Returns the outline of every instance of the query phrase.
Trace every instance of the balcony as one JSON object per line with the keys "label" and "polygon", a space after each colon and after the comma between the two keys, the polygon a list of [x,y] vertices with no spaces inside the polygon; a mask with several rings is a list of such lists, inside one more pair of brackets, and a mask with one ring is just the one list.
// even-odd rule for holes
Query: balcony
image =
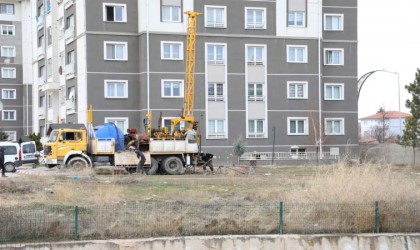
{"label": "balcony", "polygon": [[74,77],[75,71],[75,64],[73,63],[69,63],[71,64],[66,64],[65,67],[65,73],[66,79],[68,79]]}
{"label": "balcony", "polygon": [[43,46],[41,46],[37,48],[37,56],[38,60],[44,58],[45,54],[45,47]]}
{"label": "balcony", "polygon": [[45,78],[42,76],[38,78],[38,86],[40,86],[44,84],[45,82]]}
{"label": "balcony", "polygon": [[37,16],[36,19],[37,28],[38,30],[42,28],[44,24],[44,17],[42,13],[41,15]]}
{"label": "balcony", "polygon": [[66,43],[66,44],[70,42],[74,39],[75,31],[75,30],[74,26],[72,26],[68,27],[65,31],[64,36]]}
{"label": "balcony", "polygon": [[75,99],[71,99],[73,100],[66,100],[66,110],[71,111],[75,111],[76,103]]}
{"label": "balcony", "polygon": [[74,1],[75,0],[64,0],[64,9],[68,9],[69,8],[73,5]]}
{"label": "balcony", "polygon": [[57,83],[52,82],[48,82],[41,85],[41,91],[55,91],[60,90],[60,85],[57,81]]}
{"label": "balcony", "polygon": [[40,118],[44,118],[45,116],[45,107],[39,107],[38,112],[39,119]]}

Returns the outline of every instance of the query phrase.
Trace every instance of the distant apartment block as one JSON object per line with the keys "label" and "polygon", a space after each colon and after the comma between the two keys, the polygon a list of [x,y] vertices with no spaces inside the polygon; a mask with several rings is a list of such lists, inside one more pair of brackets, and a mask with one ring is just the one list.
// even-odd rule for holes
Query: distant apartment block
{"label": "distant apartment block", "polygon": [[8,140],[13,141],[18,141],[25,135],[32,133],[32,81],[31,24],[32,22],[30,12],[31,6],[29,0],[25,1],[11,0],[0,0],[0,98],[3,108],[0,112],[0,130],[8,135]]}
{"label": "distant apartment block", "polygon": [[144,133],[143,119],[149,110],[153,113],[153,126],[169,126],[171,118],[180,116],[183,102],[185,78],[186,18],[185,11],[193,10],[203,13],[197,20],[195,117],[199,124],[203,150],[214,153],[217,159],[227,162],[233,160],[232,144],[240,136],[247,138],[247,151],[271,152],[273,145],[273,131],[276,130],[275,151],[288,152],[295,150],[312,152],[319,148],[324,152],[341,153],[345,147],[355,148],[358,144],[357,75],[357,0],[310,0],[211,1],[197,0],[116,0],[110,1],[94,0],[32,0],[32,12],[37,21],[32,26],[34,87],[34,129],[44,134],[49,123],[85,123],[87,106],[92,104],[94,125],[113,122],[124,131],[128,128],[135,128]]}

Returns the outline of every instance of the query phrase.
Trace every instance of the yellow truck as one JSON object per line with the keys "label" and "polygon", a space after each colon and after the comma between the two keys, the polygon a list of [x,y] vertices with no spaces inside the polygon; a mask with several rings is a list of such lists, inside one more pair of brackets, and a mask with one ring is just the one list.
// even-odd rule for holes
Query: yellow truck
{"label": "yellow truck", "polygon": [[[55,128],[50,131],[48,140],[44,145],[44,158],[46,166],[50,168],[57,166],[61,166],[78,169],[89,167],[94,167],[96,163],[107,161],[113,166],[119,166],[131,170],[135,169],[139,160],[134,152],[127,151],[115,152],[115,138],[100,139],[93,136],[89,136],[90,134],[84,125],[70,128],[63,123],[62,127]],[[196,166],[200,159],[198,146],[195,139],[195,134],[188,134],[184,139],[151,139],[148,143],[140,144],[140,148],[146,157],[145,168],[149,174],[156,174],[158,171],[169,174],[183,174],[187,168],[191,168]]]}

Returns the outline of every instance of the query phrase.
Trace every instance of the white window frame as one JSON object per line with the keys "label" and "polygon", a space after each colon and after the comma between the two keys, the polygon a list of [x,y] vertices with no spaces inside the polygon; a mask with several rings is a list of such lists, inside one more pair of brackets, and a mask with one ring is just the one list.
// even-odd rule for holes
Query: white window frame
{"label": "white window frame", "polygon": [[[331,66],[337,65],[339,66],[344,65],[344,49],[340,48],[324,48],[324,65],[333,65]],[[341,52],[341,61],[338,63],[328,63],[327,60],[327,52],[331,52],[329,51],[334,52]]]}
{"label": "white window frame", "polygon": [[[247,122],[247,138],[265,138],[266,136],[266,120],[264,119],[249,119]],[[258,132],[257,129],[259,120],[260,121],[262,121],[262,127],[263,131],[262,132]],[[252,120],[254,124],[254,131],[250,131],[250,127],[249,124]]]}
{"label": "white window frame", "polygon": [[[306,81],[288,81],[287,84],[287,95],[288,99],[308,99],[308,82]],[[297,96],[297,90],[295,87],[295,95],[293,96],[290,95],[290,86],[293,85],[303,85],[303,96],[301,97]]]}
{"label": "white window frame", "polygon": [[[183,42],[175,41],[161,41],[161,60],[183,60],[184,52],[183,46]],[[179,47],[179,56],[178,58],[174,57],[173,52],[173,45],[178,45]],[[164,51],[164,47],[165,45],[169,45],[170,47],[170,54],[168,58],[165,57]]]}
{"label": "white window frame", "polygon": [[[215,43],[206,43],[206,60],[208,64],[215,65],[223,65],[225,64],[226,56],[226,46],[225,44]],[[222,47],[222,57],[221,59],[217,58],[217,49],[218,47]],[[215,57],[211,59],[209,56],[209,52],[212,51],[213,51],[213,55]]]}
{"label": "white window frame", "polygon": [[[0,3],[0,14],[5,15],[14,15],[15,9],[15,5],[12,3]],[[12,6],[12,12],[10,12],[10,9],[6,8],[5,9],[6,11],[5,12],[1,12],[1,7],[4,6]]]}
{"label": "white window frame", "polygon": [[[345,119],[343,118],[325,118],[324,121],[324,134],[327,135],[344,135],[345,133],[344,129],[345,127],[345,123],[344,125]],[[331,121],[338,121],[340,122],[339,127],[340,125],[340,132],[336,133],[335,134],[333,127],[331,132],[327,131],[328,126],[326,125]]]}
{"label": "white window frame", "polygon": [[[308,127],[308,117],[288,117],[287,120],[287,135],[293,135],[291,136],[298,135],[307,135],[309,134]],[[291,132],[291,128],[290,123],[292,121],[301,121],[303,120],[304,122],[304,131],[303,133],[299,133],[298,130],[298,125],[296,122],[296,132],[294,133]]]}
{"label": "white window frame", "polygon": [[[324,31],[343,31],[344,21],[344,14],[337,14],[327,13],[325,14],[324,15]],[[333,29],[335,28],[328,29],[327,26],[327,18],[329,17],[333,18],[335,17],[339,17],[340,19],[339,25],[338,29]]]}
{"label": "white window frame", "polygon": [[[225,94],[225,84],[221,82],[208,82],[207,85],[207,99],[208,101],[217,102],[222,102],[226,99],[224,98]],[[217,89],[218,91],[217,85],[222,85],[222,90],[223,92],[221,96],[219,95]],[[214,93],[214,95],[212,96],[210,96],[210,92],[209,89],[212,88]]]}
{"label": "white window frame", "polygon": [[[342,83],[324,83],[324,100],[330,101],[331,99],[332,101],[339,100],[344,100],[344,84]],[[327,97],[327,87],[340,87],[340,97],[338,98],[334,96],[334,91],[332,91],[332,97],[330,98]]]}
{"label": "white window frame", "polygon": [[[266,63],[266,45],[251,44],[247,44],[245,45],[246,47],[246,61],[247,65],[253,65],[264,66]],[[257,54],[256,52],[258,48],[261,48],[262,50],[262,54],[261,52],[262,58],[261,60],[257,60],[256,56]],[[254,58],[253,60],[249,60],[249,54],[248,52],[249,48],[253,48],[253,54]]]}
{"label": "white window frame", "polygon": [[[16,68],[6,67],[1,67],[1,74],[2,78],[13,79],[17,78],[16,77]],[[8,72],[7,74],[5,73]],[[11,76],[10,74],[11,72]]]}
{"label": "white window frame", "polygon": [[11,141],[12,142],[17,141],[17,132],[15,131],[3,131],[4,133],[8,135],[8,137],[7,141]]}
{"label": "white window frame", "polygon": [[[16,89],[2,89],[2,99],[8,99],[12,100],[12,99],[16,99]],[[12,92],[13,93],[13,97],[11,99],[10,95],[10,94],[7,93],[9,92]]]}
{"label": "white window frame", "polygon": [[[128,80],[113,80],[107,79],[109,80],[104,80],[104,97],[106,98],[117,99],[128,98]],[[109,84],[111,83],[115,83],[120,84],[121,83],[125,86],[123,86],[124,91],[123,96],[119,96],[115,93],[117,93],[116,85],[114,84],[113,86],[115,95],[113,96],[108,95],[108,89],[110,88]]]}
{"label": "white window frame", "polygon": [[[184,80],[178,79],[162,79],[161,82],[161,97],[164,98],[183,98],[184,96]],[[180,96],[173,96],[173,83],[175,82],[179,82],[180,84]],[[164,87],[165,83],[171,83],[171,95],[169,96],[165,96],[165,89]]]}
{"label": "white window frame", "polygon": [[[9,25],[3,24],[1,25],[0,26],[0,35],[9,36],[15,36],[15,25]],[[10,30],[11,28],[12,34],[8,34]],[[5,32],[7,33],[4,33]]]}
{"label": "white window frame", "polygon": [[[107,41],[106,41],[104,41],[104,60],[111,61],[127,61],[128,59],[128,51],[127,53],[128,47],[128,43],[126,42]],[[111,58],[107,58],[107,45],[123,45],[124,47],[123,53],[123,57],[121,58],[116,58],[115,52],[114,50],[114,55],[115,59]]]}
{"label": "white window frame", "polygon": [[[260,102],[265,100],[265,84],[262,82],[248,82],[246,87],[247,93],[247,101],[250,102]],[[262,96],[258,96],[257,93],[257,85],[262,85]],[[253,85],[254,91],[254,95],[252,96],[249,95],[249,85]]]}
{"label": "white window frame", "polygon": [[[227,124],[225,119],[209,119],[207,122],[208,127],[207,128],[207,139],[225,139],[226,137],[226,124]],[[214,122],[214,126],[215,130],[214,132],[210,132],[210,122]],[[220,121],[224,122],[223,123],[222,127],[220,129],[218,125],[219,120]]]}
{"label": "white window frame", "polygon": [[[205,5],[205,27],[210,28],[226,28],[227,26],[227,15],[226,6],[209,5]],[[210,9],[223,9],[223,15],[222,17],[223,19],[221,23],[215,23],[217,22],[211,23],[209,23],[207,17],[209,16],[210,12],[209,8]],[[213,12],[212,14],[214,14]]]}
{"label": "white window frame", "polygon": [[[16,57],[16,50],[15,46],[1,46],[1,56],[3,57]],[[4,50],[5,49],[12,49],[12,54],[11,56],[9,55],[5,55]]]}
{"label": "white window frame", "polygon": [[[177,23],[181,22],[182,15],[181,10],[181,6],[171,5],[162,5],[161,8],[161,21],[164,22],[172,22]],[[164,14],[163,16],[164,8],[169,8],[169,11],[170,15],[169,19],[164,19]],[[178,20],[174,19],[173,12],[173,8],[178,8]]]}
{"label": "white window frame", "polygon": [[[307,63],[308,61],[308,50],[307,45],[287,45],[287,62],[290,63]],[[302,61],[299,61],[297,55],[297,49],[303,49],[303,56]],[[290,53],[290,49],[294,49],[294,55],[295,59],[293,62],[290,58],[291,54]]]}
{"label": "white window frame", "polygon": [[[245,7],[245,29],[266,29],[266,8],[252,7]],[[260,24],[256,22],[256,11],[262,11],[262,23]],[[248,11],[253,11],[253,23],[248,23]]]}
{"label": "white window frame", "polygon": [[[103,3],[103,21],[106,22],[115,22],[126,23],[127,21],[127,6],[126,4],[112,3]],[[123,8],[122,15],[122,20],[115,20],[115,8],[114,9],[114,21],[111,21],[107,20],[107,16],[106,7],[108,6],[113,7],[121,7]]]}
{"label": "white window frame", "polygon": [[[304,11],[288,11],[287,16],[287,27],[297,27],[299,28],[306,27],[306,12]],[[302,25],[298,25],[297,22],[297,13],[302,13]],[[292,12],[294,15],[294,20],[293,18],[294,23],[293,24],[289,24],[289,16]]]}
{"label": "white window frame", "polygon": [[115,121],[122,121],[124,122],[124,126],[123,127],[122,132],[125,133],[129,127],[129,118],[127,117],[105,117],[104,120],[105,123],[109,122],[113,122],[115,124],[114,120]]}
{"label": "white window frame", "polygon": [[[2,113],[2,120],[5,121],[16,121],[16,110],[3,110]],[[11,113],[13,113],[14,119],[5,119],[5,114],[6,112]]]}

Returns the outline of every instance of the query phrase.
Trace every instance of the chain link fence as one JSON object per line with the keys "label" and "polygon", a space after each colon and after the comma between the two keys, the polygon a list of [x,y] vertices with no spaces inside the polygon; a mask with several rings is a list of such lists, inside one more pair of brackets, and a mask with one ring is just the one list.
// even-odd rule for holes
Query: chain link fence
{"label": "chain link fence", "polygon": [[249,204],[191,203],[183,202],[152,202],[126,203],[96,206],[47,206],[17,207],[1,208],[0,213],[0,249],[12,249],[20,244],[43,242],[79,240],[121,239],[151,237],[204,235],[299,234],[352,233],[371,233],[378,232],[382,233],[420,232],[420,201],[401,202],[381,202],[354,204],[294,203],[275,202],[271,203]]}

